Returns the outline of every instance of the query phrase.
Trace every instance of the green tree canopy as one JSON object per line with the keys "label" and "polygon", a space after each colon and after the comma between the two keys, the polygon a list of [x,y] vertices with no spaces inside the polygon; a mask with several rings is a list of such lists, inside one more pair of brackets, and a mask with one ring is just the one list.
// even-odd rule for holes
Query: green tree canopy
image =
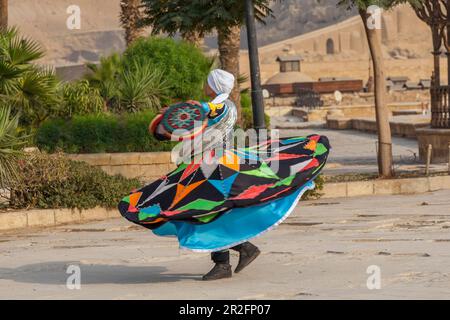
{"label": "green tree canopy", "polygon": [[[141,23],[147,26],[152,26],[155,34],[163,32],[173,35],[178,32],[184,34],[192,31],[196,31],[203,35],[212,31],[220,29],[225,30],[233,26],[242,25],[245,20],[245,1],[239,0],[142,0],[144,7],[145,16]],[[256,19],[262,23],[267,16],[272,15],[272,11],[269,6],[270,0],[254,0]]]}

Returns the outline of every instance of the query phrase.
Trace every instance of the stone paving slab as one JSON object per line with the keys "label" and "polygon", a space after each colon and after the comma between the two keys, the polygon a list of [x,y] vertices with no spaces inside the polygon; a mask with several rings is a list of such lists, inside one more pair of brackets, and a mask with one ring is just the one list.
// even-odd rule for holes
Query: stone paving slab
{"label": "stone paving slab", "polygon": [[[212,266],[208,255],[179,250],[175,239],[155,237],[149,231],[119,219],[80,225],[63,226],[51,229],[22,232],[0,236],[0,299],[182,299],[419,299],[450,299],[450,190],[415,195],[376,196],[301,202],[293,214],[282,225],[253,242],[262,249],[262,255],[244,271],[230,279],[202,283],[201,276]],[[66,287],[67,269],[71,264],[81,268],[81,290],[70,290]],[[367,286],[368,272],[375,266],[380,271],[381,289],[369,290]],[[232,264],[236,264],[237,256],[232,254]]]}

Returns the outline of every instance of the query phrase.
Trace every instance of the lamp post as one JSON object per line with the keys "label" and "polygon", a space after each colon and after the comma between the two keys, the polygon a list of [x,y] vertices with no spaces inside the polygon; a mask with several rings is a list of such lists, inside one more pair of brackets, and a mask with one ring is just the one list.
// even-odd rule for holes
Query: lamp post
{"label": "lamp post", "polygon": [[248,44],[248,49],[250,69],[251,87],[252,107],[254,127],[258,133],[260,129],[265,129],[264,108],[264,103],[261,85],[259,61],[257,41],[254,9],[252,0],[245,0],[246,23]]}

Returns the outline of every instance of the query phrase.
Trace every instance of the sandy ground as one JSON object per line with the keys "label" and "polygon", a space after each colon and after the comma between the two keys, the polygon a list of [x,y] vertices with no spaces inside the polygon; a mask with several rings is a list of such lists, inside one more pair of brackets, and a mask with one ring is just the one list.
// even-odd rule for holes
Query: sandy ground
{"label": "sandy ground", "polygon": [[[30,298],[35,299],[219,299],[394,299],[399,298],[450,299],[450,190],[419,195],[370,197],[303,202],[281,226],[254,241],[262,250],[262,255],[243,272],[228,279],[205,283],[199,279],[211,266],[208,255],[179,250],[175,239],[155,237],[147,231],[119,219],[82,225],[65,226],[52,229],[0,236],[0,299]],[[70,264],[81,267],[81,290],[70,290],[66,288],[67,268]],[[368,290],[367,284],[369,266],[379,267],[381,289]],[[233,256],[232,261],[235,265],[237,257]]]}

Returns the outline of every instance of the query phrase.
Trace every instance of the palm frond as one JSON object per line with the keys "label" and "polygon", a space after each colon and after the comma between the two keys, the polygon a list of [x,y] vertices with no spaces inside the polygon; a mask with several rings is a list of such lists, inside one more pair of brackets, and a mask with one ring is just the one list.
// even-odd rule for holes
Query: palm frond
{"label": "palm frond", "polygon": [[120,108],[133,112],[147,108],[157,109],[160,107],[162,99],[166,98],[167,87],[162,73],[151,69],[148,65],[136,63],[134,66],[123,71],[120,77],[120,82],[118,91],[119,95],[118,99],[120,104]]}
{"label": "palm frond", "polygon": [[17,172],[18,160],[21,154],[20,148],[25,145],[29,137],[27,136],[18,136],[17,129],[19,118],[18,114],[12,116],[10,107],[3,104],[0,107],[0,188],[7,188],[17,177]]}
{"label": "palm frond", "polygon": [[40,58],[45,54],[41,47],[38,43],[30,39],[26,38],[21,38],[16,36],[11,39],[9,44],[8,53],[8,60],[11,65],[16,66],[25,65],[34,61]]}

